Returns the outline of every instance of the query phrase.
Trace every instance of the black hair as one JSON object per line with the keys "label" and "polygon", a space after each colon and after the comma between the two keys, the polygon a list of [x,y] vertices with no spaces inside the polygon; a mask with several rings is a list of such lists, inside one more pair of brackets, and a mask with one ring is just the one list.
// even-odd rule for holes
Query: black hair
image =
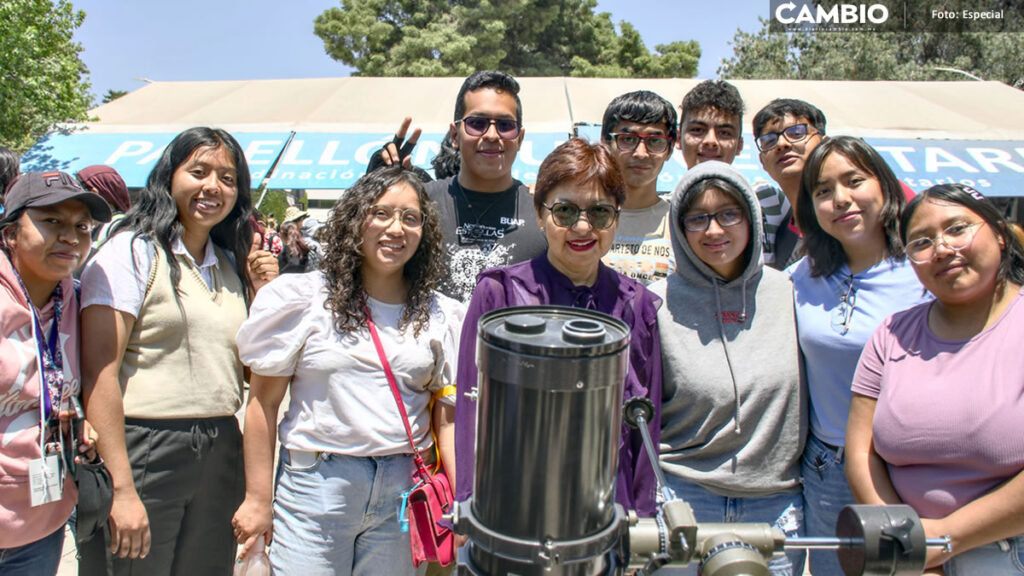
{"label": "black hair", "polygon": [[331,312],[335,329],[340,333],[350,333],[366,325],[365,304],[365,292],[362,273],[363,256],[361,252],[364,229],[370,207],[392,187],[402,184],[408,185],[416,192],[423,217],[421,239],[416,251],[403,268],[403,276],[408,282],[410,288],[399,323],[401,328],[412,324],[416,336],[429,323],[434,291],[446,274],[446,266],[440,222],[435,203],[429,199],[422,182],[416,174],[398,164],[367,173],[348,189],[331,211],[325,226],[328,239],[324,256],[319,263],[327,282],[328,297],[324,305]]}
{"label": "black hair", "polygon": [[904,254],[904,244],[900,234],[900,217],[906,205],[906,198],[899,180],[876,150],[860,138],[848,136],[839,136],[823,140],[812,152],[804,165],[796,206],[796,219],[804,238],[805,249],[811,266],[811,275],[815,277],[834,274],[848,259],[841,242],[824,231],[816,217],[813,194],[816,189],[822,166],[829,155],[838,153],[860,169],[868,173],[879,181],[883,199],[883,205],[879,215],[885,237],[886,247],[892,257],[902,258]]}
{"label": "black hair", "polygon": [[811,123],[817,132],[823,136],[826,134],[826,120],[822,111],[813,105],[802,100],[786,98],[780,98],[772,101],[758,112],[753,118],[753,133],[755,138],[759,137],[767,123],[784,118],[787,113],[797,118],[805,118]]}
{"label": "black hair", "polygon": [[439,180],[452,176],[456,176],[459,172],[461,165],[461,156],[457,148],[453,145],[450,131],[446,131],[444,137],[441,142],[439,153],[430,161],[434,171],[434,176]]}
{"label": "black hair", "polygon": [[697,85],[684,96],[681,106],[681,118],[685,120],[688,113],[695,112],[707,108],[713,108],[737,117],[737,123],[741,125],[745,106],[737,87],[723,80],[705,80]]}
{"label": "black hair", "polygon": [[1001,284],[1008,280],[1019,285],[1024,285],[1024,247],[1018,237],[1011,229],[1011,225],[995,204],[972,188],[959,184],[941,184],[930,187],[919,194],[906,206],[901,219],[901,239],[906,242],[910,222],[917,209],[925,200],[930,199],[960,205],[980,216],[1003,242],[1005,247],[1002,251],[1000,265],[997,275],[997,281]]}
{"label": "black hair", "polygon": [[172,283],[177,291],[181,277],[181,269],[172,251],[172,243],[175,237],[180,237],[183,231],[176,204],[172,196],[171,186],[174,173],[199,149],[225,149],[232,155],[235,166],[236,201],[229,214],[211,230],[209,239],[233,258],[235,271],[242,283],[246,300],[252,286],[247,273],[247,257],[253,240],[251,184],[250,172],[242,148],[232,136],[224,130],[206,127],[194,127],[180,133],[168,144],[149,176],[145,188],[139,192],[137,199],[123,218],[114,224],[111,234],[124,230],[134,231],[134,237],[145,237],[162,247],[169,267]]}
{"label": "black hair", "polygon": [[601,142],[610,143],[611,139],[610,134],[617,124],[624,121],[650,125],[665,124],[668,136],[674,143],[677,139],[677,114],[671,103],[654,92],[641,90],[620,95],[611,101],[605,110],[602,122],[601,133]]}
{"label": "black hair", "polygon": [[0,147],[0,199],[5,197],[7,189],[11,185],[18,175],[20,170],[20,157],[13,151],[4,147]]}
{"label": "black hair", "polygon": [[514,97],[516,104],[516,120],[522,125],[522,105],[519,95],[520,87],[518,82],[511,76],[503,72],[487,70],[475,72],[465,79],[458,94],[454,114],[454,121],[462,120],[466,111],[465,96],[467,92],[474,92],[481,89],[488,88],[507,93]]}

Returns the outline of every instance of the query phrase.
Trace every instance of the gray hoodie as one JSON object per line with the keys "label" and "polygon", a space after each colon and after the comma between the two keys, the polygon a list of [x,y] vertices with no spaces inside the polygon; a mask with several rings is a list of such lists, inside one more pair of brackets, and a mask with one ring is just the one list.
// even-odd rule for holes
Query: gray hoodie
{"label": "gray hoodie", "polygon": [[[786,274],[763,266],[763,226],[759,204],[748,182],[732,166],[719,162],[704,162],[685,173],[672,196],[670,214],[672,243],[677,265],[676,273],[648,287],[665,301],[657,316],[663,348],[663,397],[660,465],[665,472],[725,497],[754,497],[800,490],[799,464],[807,428],[807,406],[797,342],[792,286]],[[687,242],[679,218],[684,195],[694,184],[711,177],[722,178],[742,190],[750,215],[750,259],[740,277],[728,282],[697,257]]]}

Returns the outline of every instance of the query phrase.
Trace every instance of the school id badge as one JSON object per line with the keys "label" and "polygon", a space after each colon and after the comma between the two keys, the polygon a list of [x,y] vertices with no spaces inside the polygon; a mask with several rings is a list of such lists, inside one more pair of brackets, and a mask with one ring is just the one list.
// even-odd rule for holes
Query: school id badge
{"label": "school id badge", "polygon": [[62,458],[59,452],[51,453],[48,449],[46,454],[40,458],[34,459],[29,462],[29,471],[31,498],[31,506],[35,507],[61,500],[63,489]]}

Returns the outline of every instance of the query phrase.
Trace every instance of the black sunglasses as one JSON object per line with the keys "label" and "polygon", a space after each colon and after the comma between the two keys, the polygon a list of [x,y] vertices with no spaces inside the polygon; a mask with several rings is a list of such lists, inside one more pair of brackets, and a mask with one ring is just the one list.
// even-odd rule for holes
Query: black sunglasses
{"label": "black sunglasses", "polygon": [[519,136],[521,129],[519,122],[513,119],[501,118],[492,118],[481,116],[469,116],[455,122],[462,123],[468,135],[476,137],[483,136],[489,129],[493,124],[500,139],[513,140]]}
{"label": "black sunglasses", "polygon": [[549,210],[556,225],[567,228],[573,227],[578,221],[582,214],[586,214],[586,218],[592,228],[597,229],[608,229],[613,225],[620,210],[611,204],[595,204],[584,210],[574,203],[561,201],[549,205],[541,205]]}

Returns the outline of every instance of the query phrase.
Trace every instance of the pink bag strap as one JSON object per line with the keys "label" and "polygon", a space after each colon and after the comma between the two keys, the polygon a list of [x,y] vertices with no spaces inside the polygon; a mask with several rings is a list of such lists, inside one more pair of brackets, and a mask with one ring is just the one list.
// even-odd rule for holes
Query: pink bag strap
{"label": "pink bag strap", "polygon": [[418,475],[425,479],[429,477],[429,473],[414,441],[406,410],[399,391],[398,386],[385,353],[368,306],[364,302],[364,311],[368,328],[380,359],[403,422],[412,451]]}

